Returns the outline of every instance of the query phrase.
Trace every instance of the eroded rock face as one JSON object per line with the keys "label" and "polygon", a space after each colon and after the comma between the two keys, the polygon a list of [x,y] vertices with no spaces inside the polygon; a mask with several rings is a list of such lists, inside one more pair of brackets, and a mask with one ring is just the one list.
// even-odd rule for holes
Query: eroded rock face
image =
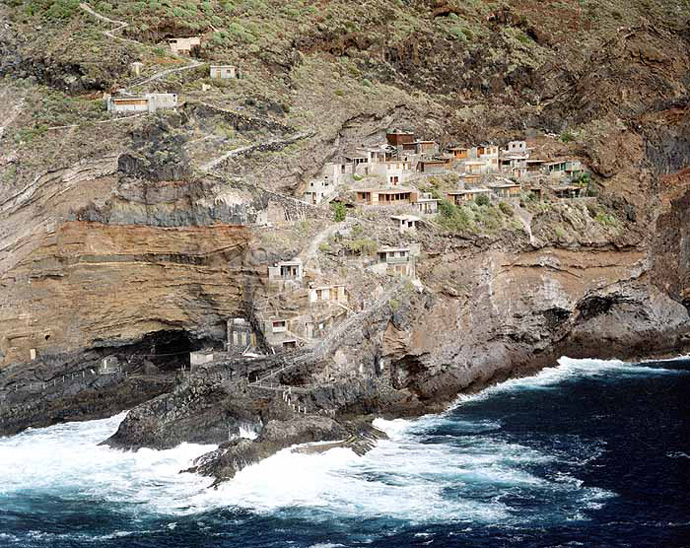
{"label": "eroded rock face", "polygon": [[234,226],[163,228],[139,226],[106,225],[82,222],[67,222],[42,236],[30,257],[21,261],[3,274],[5,305],[0,313],[1,338],[0,345],[6,363],[28,361],[30,348],[36,349],[39,356],[91,347],[122,344],[138,338],[145,333],[172,328],[203,330],[216,335],[224,333],[224,318],[235,316],[241,307],[241,298],[245,277],[242,273],[242,259],[249,237],[245,228]]}

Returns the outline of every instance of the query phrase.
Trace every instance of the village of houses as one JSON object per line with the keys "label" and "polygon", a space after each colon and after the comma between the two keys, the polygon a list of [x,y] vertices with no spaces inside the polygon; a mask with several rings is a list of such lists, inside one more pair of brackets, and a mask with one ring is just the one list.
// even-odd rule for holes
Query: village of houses
{"label": "village of houses", "polygon": [[[504,148],[491,144],[468,147],[452,146],[442,151],[436,142],[418,139],[413,132],[393,130],[386,133],[385,141],[346,152],[335,162],[326,163],[317,178],[307,182],[301,198],[305,203],[329,209],[332,203],[346,204],[362,213],[352,215],[359,222],[366,222],[366,213],[377,212],[377,219],[389,219],[391,233],[397,234],[398,238],[386,238],[377,223],[372,223],[378,232],[376,248],[368,260],[359,260],[359,271],[390,278],[390,284],[405,281],[413,286],[422,287],[416,273],[416,262],[422,247],[415,237],[421,226],[432,222],[439,213],[441,201],[447,200],[457,206],[495,202],[516,203],[528,196],[531,200],[571,200],[585,197],[585,170],[580,161],[572,159],[549,160],[534,157],[534,151],[527,141],[509,141]],[[268,293],[264,306],[254,311],[255,321],[251,322],[244,318],[231,318],[227,325],[228,352],[254,356],[257,349],[257,333],[274,353],[310,348],[320,344],[345,324],[350,317],[364,314],[386,296],[385,283],[377,285],[372,293],[357,291],[357,299],[351,299],[352,287],[347,286],[347,276],[335,283],[333,278],[323,277],[318,266],[310,272],[309,258],[296,257],[267,267]],[[459,186],[442,194],[421,191],[430,178],[454,174]],[[219,354],[209,351],[194,353],[191,359],[192,366],[212,362]]]}
{"label": "village of houses", "polygon": [[[571,200],[585,197],[587,174],[580,161],[572,158],[543,158],[534,143],[524,140],[507,142],[504,147],[490,142],[472,146],[441,146],[435,141],[421,139],[411,131],[391,130],[378,142],[364,144],[342,152],[336,159],[325,164],[316,178],[306,181],[300,197],[305,204],[326,208],[335,203],[365,212],[376,211],[388,219],[395,233],[401,236],[394,245],[377,246],[372,258],[360,265],[365,271],[378,276],[387,276],[397,283],[403,280],[420,287],[415,263],[422,247],[414,239],[420,225],[431,222],[439,214],[441,202],[445,200],[457,206],[487,204],[494,201],[510,203],[522,200]],[[191,369],[211,363],[228,354],[250,358],[259,357],[261,347],[275,354],[316,347],[347,325],[351,317],[365,314],[388,296],[382,283],[371,294],[361,295],[351,303],[352,287],[321,276],[318,268],[309,269],[310,258],[298,257],[267,266],[267,293],[264,304],[243,318],[227,319],[227,342],[224,351],[209,349],[190,353]],[[118,115],[178,108],[179,95],[172,93],[152,93],[133,95],[121,90],[118,94],[106,97],[108,112]],[[168,39],[173,54],[189,55],[192,48],[200,44],[200,37]],[[213,79],[233,79],[241,76],[233,65],[209,65],[209,77]],[[456,182],[456,188],[433,192],[423,191],[431,177],[445,177]],[[141,75],[142,63],[134,63],[130,69],[135,77]]]}

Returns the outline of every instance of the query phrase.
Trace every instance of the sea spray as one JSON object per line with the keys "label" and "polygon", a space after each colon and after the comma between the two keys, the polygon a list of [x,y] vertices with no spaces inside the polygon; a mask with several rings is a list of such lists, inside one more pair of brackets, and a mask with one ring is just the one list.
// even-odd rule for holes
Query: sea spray
{"label": "sea spray", "polygon": [[[684,428],[683,398],[673,396],[677,387],[686,394],[687,370],[673,363],[638,366],[612,361],[562,359],[559,365],[532,377],[510,381],[469,398],[463,398],[449,411],[412,420],[375,420],[375,424],[390,436],[362,458],[341,447],[322,454],[301,454],[288,449],[247,468],[217,490],[209,489],[210,479],[177,472],[210,447],[186,445],[167,451],[123,452],[96,445],[115,430],[123,415],[106,420],[68,424],[32,431],[0,440],[0,522],[1,540],[11,546],[86,546],[96,542],[121,547],[141,543],[153,546],[200,546],[212,536],[219,546],[242,546],[261,540],[263,546],[296,545],[399,546],[431,541],[455,545],[509,544],[518,539],[523,546],[557,545],[598,535],[607,543],[623,541],[642,522],[654,534],[682,534],[687,514],[675,501],[673,473],[687,462],[689,451],[673,428]],[[665,488],[664,504],[622,506],[633,486],[623,488],[631,461],[641,466],[655,459],[653,468],[635,476],[635,490],[649,475],[654,489]],[[644,440],[635,438],[636,429],[663,418],[668,403],[676,405],[677,414],[653,429],[662,440],[643,432]],[[71,517],[76,512],[89,527],[78,529]],[[2,508],[10,508],[16,518],[3,520]],[[630,546],[642,546],[639,530]],[[661,402],[654,398],[655,389],[666,395]],[[656,532],[654,524],[674,523]],[[32,516],[45,516],[39,524]],[[630,448],[619,446],[633,440]]]}

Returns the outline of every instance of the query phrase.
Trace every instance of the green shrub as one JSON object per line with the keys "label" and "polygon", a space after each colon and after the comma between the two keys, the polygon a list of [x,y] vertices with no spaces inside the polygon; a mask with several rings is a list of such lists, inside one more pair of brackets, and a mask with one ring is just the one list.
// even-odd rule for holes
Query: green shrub
{"label": "green shrub", "polygon": [[514,214],[513,207],[512,209],[511,205],[503,201],[500,201],[498,205],[499,208],[502,213],[507,216],[512,217]]}
{"label": "green shrub", "polygon": [[480,206],[488,206],[490,202],[490,197],[486,194],[479,194],[475,199],[475,203]]}
{"label": "green shrub", "polygon": [[566,143],[567,143],[571,142],[575,140],[575,135],[571,132],[567,130],[561,133],[559,138],[561,142]]}
{"label": "green shrub", "polygon": [[344,204],[340,202],[332,202],[331,207],[333,211],[334,217],[334,222],[343,222],[346,218],[346,213],[347,215],[346,209]]}
{"label": "green shrub", "polygon": [[469,230],[474,226],[469,212],[463,207],[456,206],[447,199],[442,199],[439,203],[439,211],[440,213],[437,219],[439,223],[444,228],[449,231],[455,232]]}

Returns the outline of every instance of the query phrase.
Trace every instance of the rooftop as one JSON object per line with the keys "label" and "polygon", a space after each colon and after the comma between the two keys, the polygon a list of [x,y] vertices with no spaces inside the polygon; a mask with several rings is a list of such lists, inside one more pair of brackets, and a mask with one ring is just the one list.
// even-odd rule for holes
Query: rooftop
{"label": "rooftop", "polygon": [[390,217],[395,220],[412,221],[420,221],[422,220],[418,217],[413,215],[398,215]]}

